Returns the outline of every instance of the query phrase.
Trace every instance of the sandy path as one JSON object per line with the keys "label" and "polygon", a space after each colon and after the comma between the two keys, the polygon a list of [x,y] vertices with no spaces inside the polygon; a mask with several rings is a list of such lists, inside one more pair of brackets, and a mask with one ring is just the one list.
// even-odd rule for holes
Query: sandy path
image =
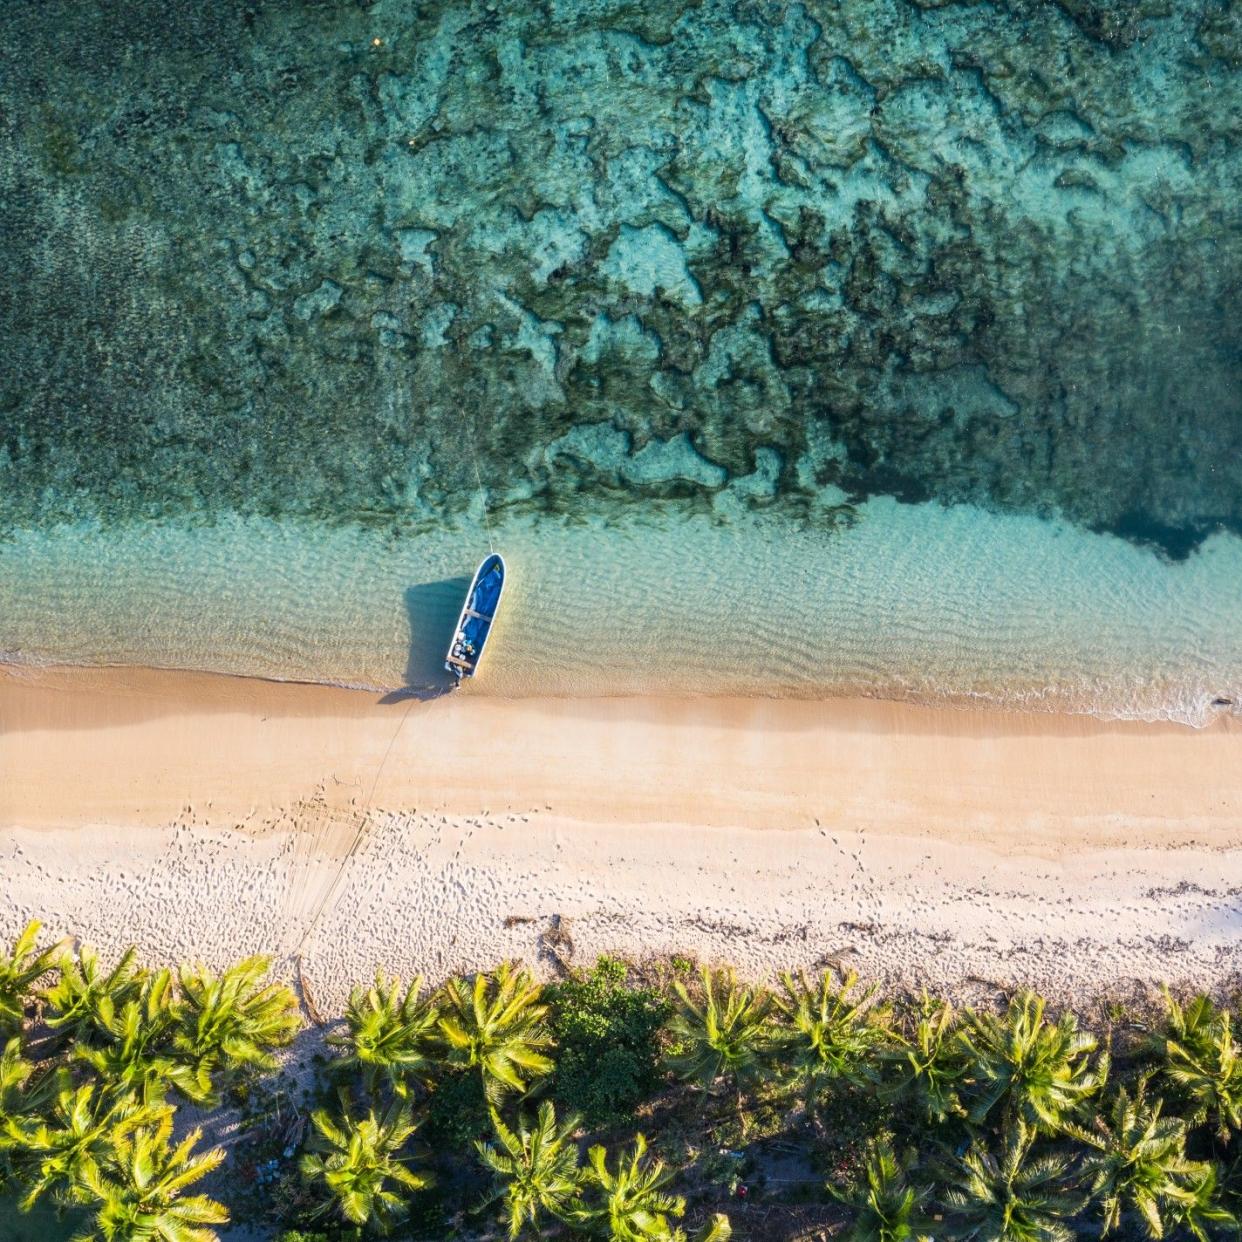
{"label": "sandy path", "polygon": [[1138,978],[1222,982],[1242,967],[1242,731],[1235,720],[1205,731],[1074,718],[943,711],[872,702],[453,699],[383,706],[355,692],[178,674],[48,671],[0,678],[0,931],[33,914],[113,948],[136,939],[151,957],[198,956],[219,962],[256,948],[288,954],[300,946],[322,1007],[338,1008],[348,986],[378,965],[436,975],[518,953],[533,961],[552,915],[569,919],[578,961],[609,947],[635,953],[676,949],[735,960],[757,971],[839,955],[862,970],[909,982],[958,987],[969,975],[1081,991]]}

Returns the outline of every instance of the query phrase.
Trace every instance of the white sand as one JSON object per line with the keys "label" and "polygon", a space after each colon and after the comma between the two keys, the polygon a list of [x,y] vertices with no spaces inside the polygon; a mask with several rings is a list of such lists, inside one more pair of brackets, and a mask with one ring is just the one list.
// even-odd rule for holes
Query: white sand
{"label": "white sand", "polygon": [[1035,983],[1063,995],[1134,989],[1162,979],[1216,987],[1242,970],[1242,733],[1234,721],[1206,730],[983,712],[944,712],[875,702],[498,700],[469,697],[383,707],[354,692],[173,674],[54,671],[0,679],[0,928],[7,935],[32,916],[114,952],[133,941],[154,961],[193,956],[218,965],[251,951],[270,951],[287,964],[299,947],[318,1008],[330,1014],[375,967],[436,977],[513,955],[536,961],[552,915],[568,919],[577,963],[608,949],[636,955],[673,950],[736,962],[756,974],[834,957],[868,975],[962,993],[976,980]]}

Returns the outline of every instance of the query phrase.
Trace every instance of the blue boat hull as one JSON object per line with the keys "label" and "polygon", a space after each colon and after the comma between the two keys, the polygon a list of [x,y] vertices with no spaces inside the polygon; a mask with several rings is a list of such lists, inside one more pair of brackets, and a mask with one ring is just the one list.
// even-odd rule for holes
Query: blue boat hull
{"label": "blue boat hull", "polygon": [[503,592],[506,570],[503,558],[494,552],[481,563],[472,581],[445,660],[445,667],[457,680],[475,675],[490,634]]}

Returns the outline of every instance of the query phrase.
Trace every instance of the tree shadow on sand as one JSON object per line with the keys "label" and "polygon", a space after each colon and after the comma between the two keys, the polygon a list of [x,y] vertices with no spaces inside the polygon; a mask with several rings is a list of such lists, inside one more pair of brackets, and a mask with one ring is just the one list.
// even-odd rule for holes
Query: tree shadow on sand
{"label": "tree shadow on sand", "polygon": [[415,585],[406,590],[404,600],[410,627],[410,640],[404,686],[384,696],[379,702],[389,704],[416,699],[424,701],[441,697],[455,688],[458,682],[444,667],[444,659],[471,577],[457,577]]}

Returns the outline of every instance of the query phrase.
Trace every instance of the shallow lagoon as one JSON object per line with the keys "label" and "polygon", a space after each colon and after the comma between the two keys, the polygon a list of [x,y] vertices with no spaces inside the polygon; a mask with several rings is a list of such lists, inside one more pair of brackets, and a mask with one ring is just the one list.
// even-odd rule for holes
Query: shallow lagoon
{"label": "shallow lagoon", "polygon": [[[505,601],[483,672],[469,691],[502,694],[859,694],[1207,723],[1220,709],[1217,699],[1242,700],[1242,539],[1217,534],[1187,561],[1172,565],[1118,538],[1084,533],[1063,522],[877,499],[863,505],[851,527],[833,534],[791,527],[777,516],[744,514],[720,521],[663,513],[617,522],[514,519],[493,529],[510,565]],[[210,527],[132,526],[109,532],[60,528],[0,545],[0,603],[10,658],[114,664],[137,663],[431,692],[449,684],[441,664],[471,570],[488,548],[484,526],[466,522],[412,538],[304,522],[230,519]]]}

